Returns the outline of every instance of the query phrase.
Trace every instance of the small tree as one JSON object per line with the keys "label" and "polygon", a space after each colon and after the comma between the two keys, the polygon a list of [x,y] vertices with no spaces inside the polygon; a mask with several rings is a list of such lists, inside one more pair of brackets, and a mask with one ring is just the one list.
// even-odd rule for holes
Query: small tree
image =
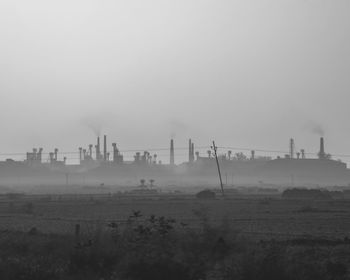
{"label": "small tree", "polygon": [[241,152],[235,154],[235,158],[238,160],[247,160],[247,156],[245,155]]}
{"label": "small tree", "polygon": [[146,180],[145,179],[141,179],[140,181],[141,187],[145,187],[145,184]]}

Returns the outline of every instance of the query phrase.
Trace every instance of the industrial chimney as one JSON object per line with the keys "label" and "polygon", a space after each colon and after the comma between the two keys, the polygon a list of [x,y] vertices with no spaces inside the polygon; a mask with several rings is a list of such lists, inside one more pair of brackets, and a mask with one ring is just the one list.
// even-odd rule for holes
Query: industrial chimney
{"label": "industrial chimney", "polygon": [[96,153],[96,160],[99,160],[100,158],[100,137],[97,137]]}
{"label": "industrial chimney", "polygon": [[289,156],[292,160],[294,157],[294,146],[295,148],[294,140],[292,137],[290,140],[290,152]]}
{"label": "industrial chimney", "polygon": [[116,162],[117,160],[117,144],[116,143],[112,143],[113,151],[113,162]]}
{"label": "industrial chimney", "polygon": [[189,162],[191,163],[192,162],[191,157],[192,159],[191,155],[192,157],[192,143],[190,138],[189,140]]}
{"label": "industrial chimney", "polygon": [[123,157],[120,153],[117,147],[117,144],[116,143],[112,143],[113,151],[113,162],[116,163],[122,163],[123,161]]}
{"label": "industrial chimney", "polygon": [[170,165],[174,166],[172,165],[174,165],[174,141],[175,140],[171,139],[170,144]]}
{"label": "industrial chimney", "polygon": [[192,162],[193,162],[195,158],[195,154],[194,150],[195,148],[194,147],[194,143],[192,143],[191,152],[191,158]]}
{"label": "industrial chimney", "polygon": [[104,135],[104,146],[103,157],[104,161],[107,161],[107,137],[108,136]]}
{"label": "industrial chimney", "polygon": [[319,159],[325,159],[326,157],[326,155],[324,149],[324,139],[322,136],[320,139],[320,150],[318,154]]}

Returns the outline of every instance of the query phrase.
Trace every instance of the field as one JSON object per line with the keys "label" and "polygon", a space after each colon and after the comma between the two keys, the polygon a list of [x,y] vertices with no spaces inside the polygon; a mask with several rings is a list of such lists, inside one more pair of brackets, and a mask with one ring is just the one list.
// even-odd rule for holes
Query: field
{"label": "field", "polygon": [[108,194],[53,195],[22,195],[12,194],[2,195],[0,201],[0,279],[25,279],[106,279],[112,280],[177,279],[212,279],[272,280],[350,279],[350,223],[348,217],[350,200],[293,200],[281,199],[280,195],[237,195],[209,200],[198,200],[193,194],[175,193],[147,194]]}
{"label": "field", "polygon": [[44,233],[67,234],[72,234],[76,224],[80,224],[82,230],[90,231],[97,227],[103,227],[110,222],[124,223],[133,211],[140,211],[142,215],[146,217],[152,214],[159,216],[169,217],[186,224],[190,227],[197,227],[200,222],[199,216],[205,215],[209,222],[213,224],[218,224],[225,220],[230,226],[243,235],[258,239],[286,239],[305,236],[323,238],[344,238],[350,234],[350,222],[348,218],[350,210],[350,200],[290,200],[282,199],[277,195],[270,197],[266,196],[239,196],[223,199],[219,197],[214,200],[197,200],[194,195],[182,194],[165,194],[153,196],[149,195],[103,195],[29,195],[14,198],[3,196],[0,201],[0,230],[4,232],[14,230],[27,232],[34,227],[40,232]]}

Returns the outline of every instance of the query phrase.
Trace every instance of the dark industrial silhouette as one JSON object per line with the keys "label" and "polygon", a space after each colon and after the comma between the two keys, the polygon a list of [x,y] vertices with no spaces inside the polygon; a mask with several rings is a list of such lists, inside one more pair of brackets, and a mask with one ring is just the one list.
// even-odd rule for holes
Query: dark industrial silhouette
{"label": "dark industrial silhouette", "polygon": [[250,157],[241,152],[236,153],[219,146],[213,153],[210,149],[205,157],[195,150],[193,139],[188,139],[188,162],[175,163],[175,155],[176,147],[173,139],[170,140],[170,154],[168,164],[157,161],[158,157],[156,153],[152,155],[149,151],[135,152],[133,161],[126,161],[116,142],[110,144],[112,151],[108,150],[107,135],[103,135],[103,150],[101,154],[100,137],[97,137],[94,154],[92,144],[87,145],[87,148],[79,147],[77,153],[79,157],[79,163],[71,165],[66,163],[67,158],[60,155],[58,147],[49,153],[49,162],[45,161],[43,157],[44,153],[42,148],[34,148],[31,152],[27,152],[25,161],[16,161],[9,159],[0,163],[1,182],[5,183],[14,182],[23,184],[27,182],[46,183],[58,183],[65,174],[69,174],[69,182],[80,184],[83,180],[78,178],[84,177],[84,183],[99,181],[112,183],[137,177],[153,177],[159,182],[167,182],[177,180],[194,184],[202,180],[212,184],[217,184],[217,166],[220,165],[220,171],[230,177],[234,174],[237,182],[244,184],[253,184],[260,181],[283,184],[290,184],[293,177],[293,184],[317,184],[321,185],[330,184],[347,184],[350,179],[350,172],[345,163],[331,159],[331,155],[325,152],[325,142],[323,137],[320,138],[319,151],[316,157],[307,157],[305,150],[295,151],[295,143],[292,137],[289,142],[289,153],[283,157],[278,156],[274,159],[269,157],[259,156],[255,150],[250,150]]}

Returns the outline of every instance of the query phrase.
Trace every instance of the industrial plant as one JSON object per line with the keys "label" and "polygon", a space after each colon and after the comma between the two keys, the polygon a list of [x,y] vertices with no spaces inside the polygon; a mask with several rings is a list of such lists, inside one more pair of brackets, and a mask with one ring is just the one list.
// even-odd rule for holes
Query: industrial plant
{"label": "industrial plant", "polygon": [[[163,162],[158,159],[157,154],[152,154],[148,151],[136,152],[131,160],[126,161],[116,142],[108,144],[107,135],[103,135],[103,144],[99,136],[95,145],[91,144],[77,149],[80,161],[76,164],[66,164],[67,158],[61,157],[58,148],[48,152],[48,160],[43,159],[43,148],[33,148],[31,152],[26,153],[25,161],[16,161],[10,158],[0,163],[0,184],[22,185],[27,184],[75,184],[79,185],[90,184],[111,184],[136,182],[142,178],[151,178],[166,184],[176,183],[181,184],[199,184],[204,183],[218,185],[218,176],[215,157],[213,151],[209,148],[204,155],[197,151],[194,142],[189,138],[188,143],[188,160],[179,164],[175,164],[175,139],[170,139],[169,156],[168,162]],[[289,140],[289,153],[274,158],[263,156],[257,156],[256,150],[251,150],[248,156],[241,152],[233,154],[232,150],[227,150],[223,154],[224,148],[220,148],[217,158],[223,181],[225,185],[268,183],[287,185],[348,185],[350,181],[350,172],[345,163],[338,160],[333,160],[325,150],[325,140],[321,136],[317,157],[308,157],[304,149],[296,152],[294,139]]]}

